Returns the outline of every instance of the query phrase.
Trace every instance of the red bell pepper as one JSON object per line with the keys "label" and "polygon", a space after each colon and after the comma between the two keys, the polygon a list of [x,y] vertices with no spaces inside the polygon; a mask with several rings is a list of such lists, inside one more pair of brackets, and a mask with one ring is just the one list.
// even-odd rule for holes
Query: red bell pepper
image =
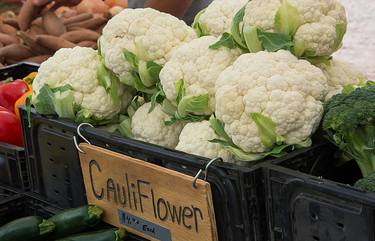
{"label": "red bell pepper", "polygon": [[23,146],[22,134],[22,130],[20,122],[16,115],[5,108],[0,106],[0,142],[2,142],[19,146]]}
{"label": "red bell pepper", "polygon": [[29,90],[29,86],[22,80],[17,80],[10,82],[0,85],[0,106],[2,106],[6,108],[12,112],[14,112],[14,105],[17,100],[26,92]]}

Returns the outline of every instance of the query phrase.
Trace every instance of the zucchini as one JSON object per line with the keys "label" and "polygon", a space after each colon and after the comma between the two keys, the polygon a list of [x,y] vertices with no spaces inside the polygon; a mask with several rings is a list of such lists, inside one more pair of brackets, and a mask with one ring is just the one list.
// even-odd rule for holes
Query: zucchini
{"label": "zucchini", "polygon": [[50,239],[56,239],[67,236],[84,231],[87,229],[96,225],[101,221],[101,217],[103,213],[103,210],[96,206],[92,205],[87,205],[73,209],[69,209],[51,217],[48,220],[54,223],[56,227],[54,231],[51,235]]}
{"label": "zucchini", "polygon": [[43,218],[35,216],[29,216],[31,217],[26,217],[15,220],[6,224],[0,228],[0,241],[23,241],[34,240],[52,232],[55,227],[54,223],[48,220],[44,220]]}
{"label": "zucchini", "polygon": [[94,232],[81,234],[57,240],[55,241],[121,241],[124,239],[125,235],[125,230],[123,229],[108,229],[110,230],[105,230]]}

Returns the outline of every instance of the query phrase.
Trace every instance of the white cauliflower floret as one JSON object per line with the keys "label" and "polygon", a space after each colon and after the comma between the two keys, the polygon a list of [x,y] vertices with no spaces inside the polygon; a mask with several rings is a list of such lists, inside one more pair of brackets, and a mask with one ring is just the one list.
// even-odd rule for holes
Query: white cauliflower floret
{"label": "white cauliflower floret", "polygon": [[[295,21],[297,29],[294,34],[294,41],[299,47],[303,49],[303,53],[309,57],[320,56],[329,56],[339,48],[341,43],[340,35],[345,33],[347,21],[345,9],[339,1],[335,0],[252,0],[247,4],[243,21],[245,26],[257,27],[265,31],[269,31],[273,32],[277,30],[276,25],[276,19],[277,13],[284,3],[290,4],[298,12],[294,16],[294,20],[299,18],[301,22]],[[340,34],[335,33],[338,25],[341,25]],[[287,14],[293,15],[293,12],[289,10]]]}
{"label": "white cauliflower floret", "polygon": [[[90,48],[75,47],[70,49],[61,49],[56,52],[54,56],[43,62],[33,83],[33,97],[37,97],[41,88],[46,84],[51,88],[61,87],[66,85],[70,85],[74,94],[74,103],[77,105],[93,114],[98,119],[104,119],[111,118],[120,111],[121,105],[115,105],[112,100],[111,97],[99,83],[97,76],[97,71],[100,61],[97,51]],[[121,97],[123,92],[123,88],[120,88],[119,93]]]}
{"label": "white cauliflower floret", "polygon": [[224,161],[228,162],[232,161],[231,153],[219,144],[210,142],[210,140],[216,139],[217,137],[213,129],[211,129],[209,121],[201,121],[203,122],[189,123],[183,128],[179,138],[179,142],[176,148],[177,150],[192,154],[201,156],[212,159],[214,158],[221,157]]}
{"label": "white cauliflower floret", "polygon": [[320,67],[327,78],[329,87],[329,92],[326,97],[326,101],[335,95],[341,93],[344,87],[348,85],[358,86],[363,84],[367,82],[367,78],[366,74],[361,71],[355,66],[353,64],[334,59],[336,60],[330,60],[329,64],[321,64],[317,67]]}
{"label": "white cauliflower floret", "polygon": [[271,119],[276,125],[276,134],[283,137],[287,144],[300,144],[307,140],[316,129],[319,124],[323,111],[323,106],[319,100],[323,100],[327,91],[327,81],[321,70],[302,60],[297,60],[291,53],[282,50],[275,53],[261,52],[243,55],[230,67],[225,70],[219,77],[216,95],[216,117],[225,124],[225,130],[236,145],[246,152],[259,153],[267,150],[261,140],[258,127],[250,115],[252,113],[258,113]]}
{"label": "white cauliflower floret", "polygon": [[205,35],[210,35],[218,37],[222,35],[222,34],[226,32],[230,32],[232,24],[232,20],[234,16],[249,0],[215,0],[205,9],[204,9],[202,13],[198,18],[194,24],[199,24],[199,28],[195,31],[200,32],[201,30],[205,30],[199,34]]}
{"label": "white cauliflower floret", "polygon": [[322,71],[318,68],[312,65],[307,61],[298,59],[288,51],[280,50],[277,52],[263,52],[245,54],[240,56],[232,65],[222,72],[216,83],[216,89],[224,85],[229,85],[240,84],[245,90],[257,87],[267,86],[268,90],[274,90],[297,91],[313,97],[317,100],[323,101],[328,91],[328,87],[327,80]]}
{"label": "white cauliflower floret", "polygon": [[150,8],[144,9],[126,9],[111,19],[104,28],[102,36],[100,40],[101,53],[105,58],[105,65],[116,74],[120,76],[129,76],[131,68],[129,64],[124,57],[124,49],[136,55],[140,60],[147,61],[153,61],[158,64],[163,65],[171,56],[172,51],[183,43],[190,41],[196,37],[194,30],[182,21],[173,16]]}
{"label": "white cauliflower floret", "polygon": [[167,114],[163,112],[161,105],[157,104],[152,112],[150,114],[149,111],[152,103],[146,103],[137,110],[132,118],[131,125],[132,132],[135,139],[170,148],[175,148],[178,142],[179,136],[183,127],[183,124],[179,122],[170,126],[166,126],[165,122],[170,120],[171,117]]}
{"label": "white cauliflower floret", "polygon": [[212,49],[208,48],[217,41],[217,38],[210,36],[205,36],[183,45],[175,51],[171,59],[164,66],[160,73],[160,80],[167,98],[173,103],[176,104],[177,91],[176,90],[176,82],[180,80],[184,81],[185,90],[187,95],[195,96],[205,94],[209,94],[209,110],[207,114],[210,114],[214,112],[215,100],[214,101],[215,89],[215,83],[220,73],[233,63],[235,60],[242,52],[238,49],[230,49],[226,48]]}

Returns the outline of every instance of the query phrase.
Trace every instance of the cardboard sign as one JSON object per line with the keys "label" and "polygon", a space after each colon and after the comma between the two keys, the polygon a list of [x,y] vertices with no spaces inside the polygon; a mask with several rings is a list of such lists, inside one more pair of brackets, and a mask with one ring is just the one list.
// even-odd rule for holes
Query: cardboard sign
{"label": "cardboard sign", "polygon": [[189,176],[152,164],[88,144],[79,144],[85,153],[80,153],[81,164],[87,195],[88,203],[96,205],[104,209],[104,221],[118,227],[125,227],[129,231],[152,241],[218,241],[210,183],[198,179],[196,189],[192,185],[193,178]]}

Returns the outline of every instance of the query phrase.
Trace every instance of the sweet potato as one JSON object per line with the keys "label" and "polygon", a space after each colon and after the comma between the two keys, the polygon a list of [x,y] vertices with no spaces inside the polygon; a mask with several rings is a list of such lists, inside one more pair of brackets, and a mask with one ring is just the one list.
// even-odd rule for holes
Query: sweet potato
{"label": "sweet potato", "polygon": [[4,57],[6,60],[9,64],[8,59],[10,59],[15,61],[19,61],[24,59],[29,58],[33,56],[33,54],[29,48],[21,44],[11,44],[0,49],[0,57]]}
{"label": "sweet potato", "polygon": [[86,29],[82,30],[77,30],[68,32],[60,36],[63,38],[73,43],[78,43],[84,41],[92,41],[96,42],[97,40],[100,36],[97,32],[91,30]]}
{"label": "sweet potato", "polygon": [[31,25],[34,25],[43,26],[43,22],[42,17],[40,17],[36,18],[35,20],[33,20]]}
{"label": "sweet potato", "polygon": [[75,44],[68,41],[62,38],[48,35],[38,35],[36,39],[36,42],[42,46],[51,50],[56,51],[60,49],[61,48],[72,48],[76,46]]}
{"label": "sweet potato", "polygon": [[0,33],[0,42],[1,42],[5,45],[7,45],[19,43],[19,39],[15,36],[2,33]]}
{"label": "sweet potato", "polygon": [[17,19],[15,18],[6,18],[8,19],[4,19],[3,22],[5,24],[11,25],[12,26],[17,29],[19,29],[19,25]]}
{"label": "sweet potato", "polygon": [[97,42],[91,41],[82,41],[77,44],[77,45],[81,47],[87,47],[96,49],[97,47]]}
{"label": "sweet potato", "polygon": [[107,22],[107,19],[103,17],[94,17],[94,18],[84,21],[76,23],[74,23],[67,26],[72,27],[81,27],[86,29],[90,29],[94,30],[98,28],[102,25]]}
{"label": "sweet potato", "polygon": [[37,63],[40,64],[45,61],[50,57],[52,56],[50,55],[38,55],[40,56],[35,56],[24,60],[24,61],[29,62]]}
{"label": "sweet potato", "polygon": [[34,38],[27,33],[20,31],[17,35],[22,39],[24,44],[28,46],[34,54],[39,55],[51,54],[53,52],[47,48],[44,47],[37,43],[35,38]]}
{"label": "sweet potato", "polygon": [[66,25],[67,25],[80,22],[88,20],[94,17],[93,16],[91,13],[83,13],[66,19],[62,22]]}
{"label": "sweet potato", "polygon": [[57,17],[57,16],[55,13],[51,12],[45,12],[47,13],[43,14],[42,21],[43,19],[43,26],[47,33],[54,36],[59,36],[65,33],[66,32],[66,28],[61,19]]}
{"label": "sweet potato", "polygon": [[72,26],[67,26],[67,31],[69,32],[79,30],[87,30],[84,28],[75,26],[71,27]]}
{"label": "sweet potato", "polygon": [[12,35],[16,35],[17,29],[14,27],[10,25],[2,23],[0,23],[0,32],[4,33],[5,34]]}
{"label": "sweet potato", "polygon": [[36,25],[32,25],[30,28],[29,34],[30,33],[32,35],[39,35],[46,34],[46,32],[44,28],[40,26]]}
{"label": "sweet potato", "polygon": [[34,6],[33,0],[26,0],[22,6],[22,7],[18,16],[18,24],[21,30],[23,31],[27,30],[30,26],[33,19],[37,16],[41,9],[41,8],[35,5]]}

